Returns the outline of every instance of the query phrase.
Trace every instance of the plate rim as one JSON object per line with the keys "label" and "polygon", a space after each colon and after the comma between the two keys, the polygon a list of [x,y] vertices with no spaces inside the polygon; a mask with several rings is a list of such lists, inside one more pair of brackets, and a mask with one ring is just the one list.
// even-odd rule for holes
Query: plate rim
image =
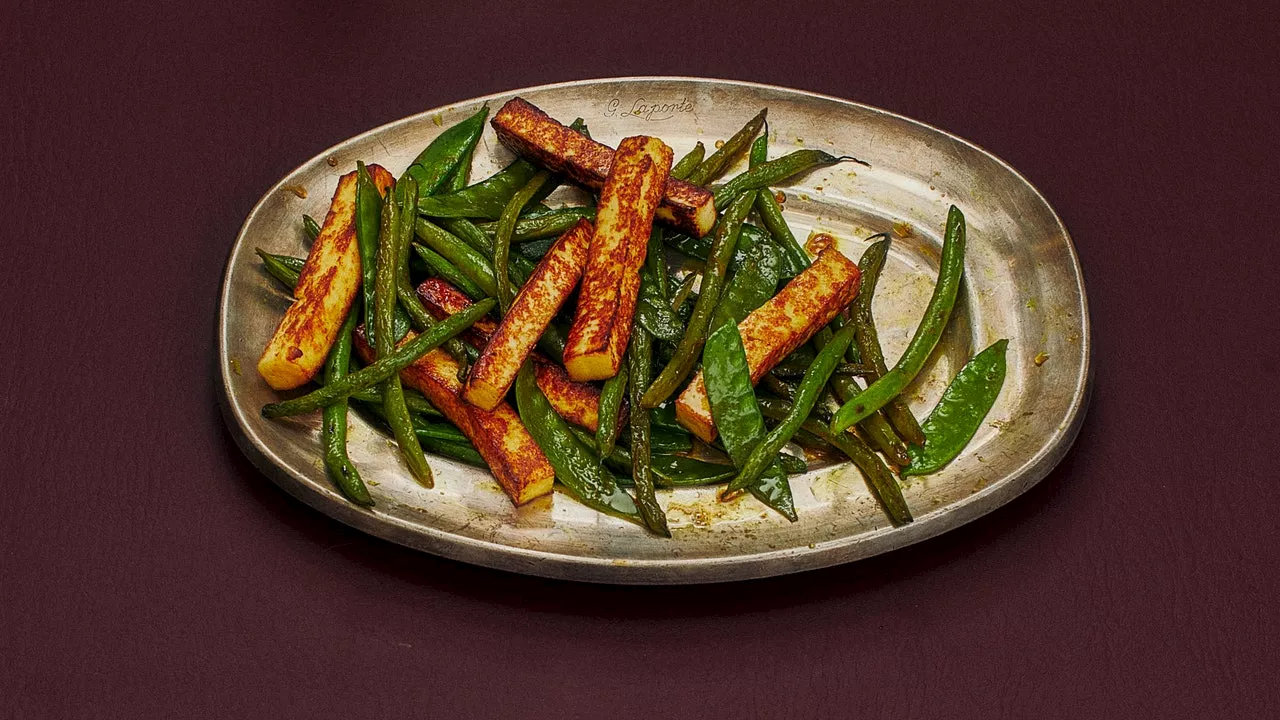
{"label": "plate rim", "polygon": [[[762,578],[838,565],[896,550],[950,531],[998,509],[1036,485],[1056,467],[1075,442],[1089,407],[1093,388],[1092,329],[1083,270],[1073,238],[1058,213],[1038,187],[1007,162],[980,145],[931,124],[872,105],[809,90],[751,81],[689,76],[624,76],[581,79],[505,90],[450,103],[387,122],[331,145],[288,171],[260,197],[248,213],[228,251],[219,292],[217,326],[220,412],[238,447],[258,470],[302,503],[355,529],[394,543],[458,561],[532,576],[609,584],[700,584]],[[227,344],[227,316],[232,268],[249,228],[272,196],[284,188],[295,175],[340,150],[386,130],[458,108],[523,93],[613,83],[663,82],[709,83],[806,96],[856,108],[922,127],[976,150],[1024,183],[1048,211],[1066,243],[1078,292],[1081,332],[1079,340],[1081,363],[1070,405],[1055,432],[1036,452],[1006,478],[947,506],[947,513],[932,513],[902,528],[888,527],[807,545],[724,557],[700,558],[626,559],[573,555],[521,547],[459,535],[362,508],[320,490],[306,477],[293,471],[252,431],[234,398]]]}

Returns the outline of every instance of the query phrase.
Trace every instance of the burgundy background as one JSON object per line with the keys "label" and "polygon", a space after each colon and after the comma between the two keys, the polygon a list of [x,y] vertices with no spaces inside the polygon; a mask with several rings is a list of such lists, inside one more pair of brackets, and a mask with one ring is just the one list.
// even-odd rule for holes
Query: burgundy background
{"label": "burgundy background", "polygon": [[[1279,497],[1274,459],[1277,414],[1277,22],[1261,3],[1098,3],[1033,11],[1021,2],[966,9],[951,3],[881,2],[833,12],[811,2],[763,2],[750,9],[691,2],[637,3],[616,12],[596,3],[423,6],[374,2],[109,3],[76,11],[30,0],[0,9],[0,190],[7,216],[0,270],[0,336],[11,340],[0,382],[0,716],[17,718],[250,716],[623,717],[1277,717]],[[713,587],[636,589],[586,586],[513,576],[436,559],[366,537],[307,509],[270,485],[236,450],[215,409],[214,308],[225,255],[250,206],[278,177],[323,148],[380,123],[467,97],[552,81],[629,74],[719,75],[812,89],[891,109],[965,136],[1009,161],[1042,189],[1072,230],[1087,276],[1095,337],[1093,405],[1073,452],[1041,485],[1000,511],[948,535],[884,557],[800,576]]]}

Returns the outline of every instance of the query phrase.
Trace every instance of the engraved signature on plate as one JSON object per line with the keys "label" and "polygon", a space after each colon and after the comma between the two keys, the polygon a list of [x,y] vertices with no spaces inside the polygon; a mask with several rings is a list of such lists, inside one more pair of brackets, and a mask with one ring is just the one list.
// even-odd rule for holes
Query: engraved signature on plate
{"label": "engraved signature on plate", "polygon": [[683,97],[673,102],[663,102],[651,101],[643,97],[637,97],[629,105],[625,105],[621,99],[617,98],[611,99],[603,113],[604,117],[633,117],[650,122],[664,121],[672,118],[679,114],[693,113],[695,104]]}

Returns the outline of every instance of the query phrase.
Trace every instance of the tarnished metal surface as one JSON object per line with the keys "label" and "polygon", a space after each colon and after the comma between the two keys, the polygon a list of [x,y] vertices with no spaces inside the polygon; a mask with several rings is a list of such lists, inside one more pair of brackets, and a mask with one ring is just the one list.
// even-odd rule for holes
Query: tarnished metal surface
{"label": "tarnished metal surface", "polygon": [[[1090,336],[1082,274],[1067,231],[1043,197],[1007,164],[957,137],[885,111],[815,94],[748,83],[682,78],[626,78],[559,84],[474,99],[392,123],[327,149],[281,180],[251,211],[229,256],[219,311],[219,344],[225,415],[243,450],[264,473],[300,500],[348,524],[392,541],[467,562],[536,575],[615,583],[698,583],[783,574],[845,562],[904,546],[963,524],[1004,504],[1041,479],[1061,459],[1075,438],[1088,400]],[[253,368],[288,301],[261,269],[253,247],[298,255],[306,251],[298,221],[303,212],[322,218],[339,176],[360,160],[379,163],[398,174],[435,135],[487,102],[493,110],[517,93],[564,122],[583,116],[595,138],[612,146],[627,135],[648,134],[663,138],[680,156],[699,140],[709,145],[730,135],[762,107],[768,106],[772,158],[802,146],[855,155],[872,167],[843,164],[811,173],[787,189],[786,216],[801,241],[812,229],[830,232],[849,256],[857,259],[871,233],[890,232],[895,240],[873,306],[890,364],[906,346],[932,290],[947,206],[957,203],[969,221],[966,284],[950,329],[909,396],[912,409],[923,419],[966,357],[1001,337],[1010,338],[1006,386],[983,427],[962,456],[935,476],[911,479],[903,491],[917,521],[894,530],[879,511],[855,468],[844,463],[792,478],[799,522],[792,524],[748,497],[719,504],[713,488],[660,490],[674,536],[670,541],[650,536],[639,527],[598,514],[558,493],[515,509],[486,472],[433,456],[437,487],[424,490],[409,477],[389,439],[353,414],[349,452],[370,485],[377,507],[365,511],[345,501],[326,476],[318,441],[319,414],[273,421],[262,419],[259,408],[276,397]],[[473,177],[484,177],[512,158],[487,130],[476,156]]]}

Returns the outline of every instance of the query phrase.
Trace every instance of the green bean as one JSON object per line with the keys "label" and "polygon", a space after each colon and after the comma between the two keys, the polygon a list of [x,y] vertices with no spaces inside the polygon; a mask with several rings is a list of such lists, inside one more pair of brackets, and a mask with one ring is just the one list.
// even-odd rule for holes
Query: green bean
{"label": "green bean", "polygon": [[741,467],[741,472],[729,486],[729,490],[738,490],[746,488],[756,481],[774,459],[776,455],[808,416],[820,394],[851,341],[854,330],[852,326],[847,326],[834,335],[831,342],[818,353],[813,364],[806,373],[798,388],[791,413],[756,445]]}
{"label": "green bean", "polygon": [[670,300],[668,269],[663,243],[664,231],[661,226],[653,225],[651,230],[647,246],[645,263],[648,270],[649,278],[656,292],[657,305],[665,308]]}
{"label": "green bean", "polygon": [[804,421],[801,427],[847,456],[862,473],[869,490],[893,525],[898,526],[911,523],[913,519],[899,485],[891,470],[877,454],[857,435],[847,432],[834,434],[822,423],[812,419]]}
{"label": "green bean", "polygon": [[963,276],[966,235],[964,216],[956,206],[951,205],[944,239],[938,279],[922,320],[907,348],[892,369],[855,398],[845,403],[836,414],[831,423],[833,433],[841,432],[860,420],[877,411],[890,400],[899,395],[920,371],[935,347],[950,317]]}
{"label": "green bean", "polygon": [[938,471],[955,459],[973,437],[998,397],[1006,375],[1006,355],[1008,340],[1002,339],[994,343],[967,362],[948,386],[938,403],[925,421],[923,428],[927,440],[922,448],[914,445],[910,447],[911,464],[903,471],[903,475],[925,475]]}
{"label": "green bean", "polygon": [[517,376],[515,387],[517,406],[522,421],[554,469],[557,478],[577,500],[596,510],[642,524],[643,519],[633,498],[618,485],[617,478],[602,465],[587,446],[575,436],[566,423],[552,408],[536,383],[530,362],[525,362]]}
{"label": "green bean", "polygon": [[304,231],[309,241],[313,242],[317,239],[321,232],[321,226],[314,218],[307,214],[303,214],[302,220]]}
{"label": "green bean", "polygon": [[796,239],[782,215],[782,208],[771,190],[764,188],[757,192],[755,207],[758,215],[774,240],[783,250],[790,263],[788,274],[793,276],[809,266],[811,262],[807,253]]}
{"label": "green bean", "polygon": [[[443,417],[442,413],[437,409],[418,391],[407,388],[404,393],[406,406],[412,414],[436,417]],[[359,401],[368,405],[372,408],[380,408],[383,403],[383,398],[379,390],[375,387],[368,387],[350,394],[349,399]]]}
{"label": "green bean", "polygon": [[[868,439],[871,445],[884,454],[896,465],[901,466],[909,462],[907,446],[882,414],[877,412],[859,422],[858,426]],[[842,404],[860,393],[862,389],[851,377],[832,374],[829,384]],[[825,345],[826,339],[821,336],[815,336],[813,343],[819,350]],[[859,329],[854,327],[855,336]]]}
{"label": "green bean", "polygon": [[682,180],[685,180],[689,175],[702,162],[705,152],[705,147],[700,140],[688,153],[680,158],[672,167],[670,171],[670,177]]}
{"label": "green bean", "polygon": [[767,108],[762,110],[709,157],[704,160],[690,174],[686,180],[690,183],[696,185],[705,185],[715,179],[725,170],[732,159],[744,150],[766,122]]}
{"label": "green bean", "polygon": [[[623,379],[621,385],[623,389],[630,389],[629,397],[632,410],[630,415],[632,471],[636,503],[647,526],[655,533],[667,537],[671,536],[665,512],[656,500],[651,454],[651,432],[649,411],[641,408],[640,398],[648,384],[651,370],[651,338],[643,328],[634,328],[627,353],[627,373],[618,373]],[[626,375],[630,375],[631,381],[628,386]]]}
{"label": "green bean", "polygon": [[[528,212],[520,216],[514,227],[511,238],[512,243],[523,243],[534,240],[556,238],[576,224],[579,219],[594,220],[596,210],[592,207],[568,207],[546,211]],[[491,238],[496,234],[498,221],[477,224],[475,225]]]}
{"label": "green bean", "polygon": [[357,160],[356,213],[355,231],[361,263],[362,283],[362,292],[364,315],[363,321],[368,342],[372,345],[376,343],[377,335],[374,319],[374,296],[377,272],[377,261],[381,218],[384,201],[365,164]]}
{"label": "green bean", "polygon": [[[703,376],[712,416],[720,438],[735,466],[742,468],[755,444],[765,433],[765,426],[753,389],[745,350],[736,323],[726,323],[719,326],[708,338],[703,354]],[[755,497],[793,522],[797,520],[792,493],[786,474],[776,457],[763,471],[760,477],[745,486]]]}
{"label": "green bean", "polygon": [[[374,298],[376,338],[375,351],[379,359],[392,355],[396,351],[393,326],[394,310],[397,304],[396,283],[402,272],[399,263],[399,259],[408,255],[400,250],[401,244],[409,244],[418,187],[413,177],[405,175],[395,184],[392,201],[384,204]],[[384,380],[382,387],[384,414],[412,476],[426,487],[434,487],[432,472],[424,455],[403,397],[403,389],[397,373]]]}
{"label": "green bean", "polygon": [[300,414],[313,411],[379,383],[396,374],[433,349],[440,346],[444,341],[461,333],[490,311],[496,303],[491,299],[485,299],[443,320],[429,330],[416,336],[390,354],[363,368],[344,377],[340,380],[297,398],[264,406],[262,410],[263,417],[272,418]]}
{"label": "green bean", "polygon": [[782,254],[772,243],[762,244],[752,247],[745,262],[735,272],[726,285],[709,326],[713,330],[726,323],[738,324],[750,313],[764,304],[775,295],[781,274]]}
{"label": "green bean", "polygon": [[[488,467],[482,457],[466,437],[454,426],[444,423],[428,423],[415,416],[412,421],[413,430],[422,446],[430,452],[480,467]],[[387,419],[380,403],[367,405],[368,409],[386,425]]]}
{"label": "green bean", "polygon": [[424,197],[434,195],[457,169],[464,158],[469,158],[483,131],[489,108],[485,106],[471,116],[446,129],[420,153],[404,174],[414,179],[418,186],[420,195]]}
{"label": "green bean", "polygon": [[[888,372],[872,314],[872,303],[878,280],[886,260],[891,240],[886,236],[866,249],[859,261],[861,276],[860,291],[853,304],[851,320],[858,326],[856,340],[860,356],[874,370],[868,377],[868,382],[874,382]],[[925,442],[925,437],[919,424],[902,397],[895,397],[886,404],[882,410],[890,423],[901,438],[910,444],[921,445]],[[841,398],[844,402],[850,398]]]}
{"label": "green bean", "polygon": [[846,160],[866,165],[866,163],[850,156],[834,156],[821,150],[803,149],[764,163],[740,174],[714,191],[714,201],[717,207],[729,202],[740,194],[762,189],[818,167],[830,165]]}
{"label": "green bean", "polygon": [[[373,501],[356,467],[351,461],[347,452],[347,425],[348,401],[343,398],[324,408],[322,415],[321,438],[326,468],[343,494],[358,505],[373,506]],[[337,340],[330,350],[323,372],[325,385],[330,384],[343,378],[348,372],[352,348],[352,338],[359,316],[352,308],[341,326]]]}
{"label": "green bean", "polygon": [[486,297],[485,292],[448,260],[431,249],[415,242],[412,248],[426,264],[431,274],[441,278],[456,287],[473,301]]}
{"label": "green bean", "polygon": [[733,202],[717,225],[714,245],[704,274],[699,296],[686,330],[671,360],[644,394],[643,407],[650,408],[655,407],[667,399],[687,376],[697,362],[707,333],[712,314],[717,306],[724,283],[728,262],[734,251],[743,221],[751,206],[751,198]]}
{"label": "green bean", "polygon": [[598,404],[598,421],[595,439],[595,447],[601,456],[608,456],[615,445],[620,431],[620,411],[627,392],[627,382],[629,375],[627,367],[623,365],[615,376],[605,381],[602,388]]}
{"label": "green bean", "polygon": [[[655,486],[663,488],[704,486],[725,483],[736,474],[736,469],[730,464],[710,463],[676,454],[653,453],[650,457],[649,465],[651,469]],[[624,487],[634,487],[630,474],[632,470],[632,457],[630,451],[621,444],[617,444],[610,453],[602,458],[607,465],[625,475],[617,477],[619,484]],[[589,447],[594,445],[594,437],[580,428],[570,426],[571,430],[578,439]]]}
{"label": "green bean", "polygon": [[497,297],[497,286],[492,267],[487,259],[481,253],[459,238],[441,227],[419,217],[415,226],[416,234],[427,246],[441,255],[456,267],[488,296]]}
{"label": "green bean", "polygon": [[777,457],[779,464],[787,475],[802,474],[808,471],[808,464],[805,459],[780,451]]}
{"label": "green bean", "polygon": [[271,254],[260,248],[255,248],[256,254],[261,258],[265,271],[292,292],[299,280],[299,270],[292,267],[288,261],[294,259],[287,256]]}
{"label": "green bean", "polygon": [[748,158],[749,170],[767,162],[768,136],[769,131],[767,121],[763,131],[751,144]]}
{"label": "green bean", "polygon": [[516,193],[510,198],[499,219],[496,233],[492,243],[494,272],[496,278],[500,311],[503,315],[507,313],[514,295],[508,274],[508,263],[512,233],[518,217],[526,204],[551,178],[551,173],[546,170],[540,170]]}

